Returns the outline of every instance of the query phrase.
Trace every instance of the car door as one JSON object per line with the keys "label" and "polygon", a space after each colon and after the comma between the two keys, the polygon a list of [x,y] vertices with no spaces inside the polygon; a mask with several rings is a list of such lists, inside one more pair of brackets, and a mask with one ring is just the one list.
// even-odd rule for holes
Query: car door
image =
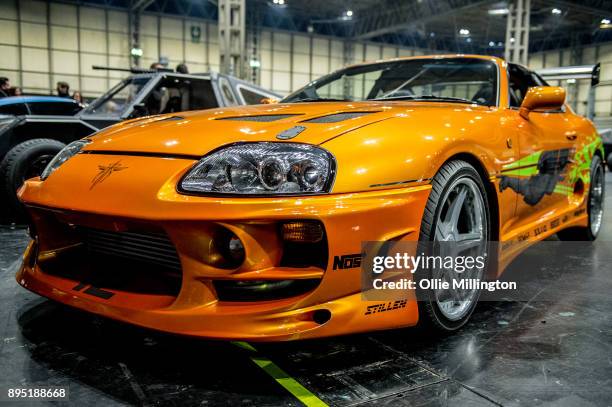
{"label": "car door", "polygon": [[555,111],[532,111],[526,119],[519,115],[519,107],[529,88],[536,86],[548,86],[542,80],[526,69],[517,65],[509,64],[510,125],[516,129],[518,145],[518,160],[508,165],[504,166],[500,183],[500,190],[510,189],[517,195],[515,230],[525,238],[535,237],[557,227],[549,222],[560,212],[568,207],[568,196],[573,192],[574,186],[569,183],[568,175],[571,170],[573,156],[575,152],[576,133],[572,127],[572,120],[568,120],[567,108]]}

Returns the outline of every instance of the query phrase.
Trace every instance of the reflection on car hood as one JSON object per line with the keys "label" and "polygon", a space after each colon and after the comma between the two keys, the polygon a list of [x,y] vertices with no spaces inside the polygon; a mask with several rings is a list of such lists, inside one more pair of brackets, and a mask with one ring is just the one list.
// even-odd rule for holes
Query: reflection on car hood
{"label": "reflection on car hood", "polygon": [[[314,144],[319,144],[363,126],[393,117],[405,117],[416,110],[435,110],[439,113],[440,109],[456,110],[487,109],[482,107],[452,103],[418,102],[335,102],[331,103],[309,103],[266,105],[214,109],[196,112],[185,112],[132,120],[112,126],[98,133],[85,150],[163,154],[168,155],[187,155],[200,156],[223,145],[239,142],[268,141],[287,141]],[[329,121],[312,119],[345,112],[367,112],[362,115],[339,115]],[[302,126],[294,137],[288,138],[276,136],[296,126]],[[262,119],[256,116],[275,115],[274,120]]]}

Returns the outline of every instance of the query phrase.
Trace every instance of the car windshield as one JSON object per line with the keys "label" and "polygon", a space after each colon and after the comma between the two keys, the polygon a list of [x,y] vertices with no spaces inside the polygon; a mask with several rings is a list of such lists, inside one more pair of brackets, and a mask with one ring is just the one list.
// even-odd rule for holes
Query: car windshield
{"label": "car windshield", "polygon": [[84,110],[85,114],[103,116],[120,116],[133,102],[142,89],[151,79],[151,77],[133,77],[122,81],[106,93],[96,100]]}
{"label": "car windshield", "polygon": [[425,58],[384,62],[345,68],[314,81],[283,99],[282,102],[330,101],[397,100],[419,100],[470,103],[493,106],[497,104],[497,65],[489,60],[473,58]]}

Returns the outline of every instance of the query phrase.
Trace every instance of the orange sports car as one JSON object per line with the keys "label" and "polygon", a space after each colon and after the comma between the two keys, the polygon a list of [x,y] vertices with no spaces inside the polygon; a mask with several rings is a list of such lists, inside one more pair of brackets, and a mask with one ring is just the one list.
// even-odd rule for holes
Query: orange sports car
{"label": "orange sports car", "polygon": [[366,300],[362,292],[362,242],[454,242],[472,248],[499,241],[494,279],[527,246],[555,233],[566,240],[592,240],[597,237],[603,218],[604,172],[602,142],[591,122],[575,114],[565,102],[565,90],[550,85],[528,69],[489,56],[448,55],[395,59],[347,67],[316,80],[277,103],[147,117],[118,124],[67,146],[51,161],[40,178],[28,180],[18,194],[29,211],[31,240],[16,278],[23,287],[48,298],[93,313],[157,330],[210,338],[256,340],[292,340],[424,324],[446,331],[460,328],[470,316],[478,299],[479,287],[440,294],[435,290],[409,292],[404,300],[386,302]]}

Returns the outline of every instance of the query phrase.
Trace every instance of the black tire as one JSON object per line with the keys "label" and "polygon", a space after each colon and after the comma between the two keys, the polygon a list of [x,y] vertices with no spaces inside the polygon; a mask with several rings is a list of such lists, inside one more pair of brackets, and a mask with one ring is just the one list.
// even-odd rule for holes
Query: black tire
{"label": "black tire", "polygon": [[[466,161],[455,160],[447,163],[439,170],[432,182],[432,188],[424,212],[421,224],[419,240],[421,246],[420,252],[428,252],[435,237],[436,224],[444,205],[443,200],[447,198],[449,191],[456,182],[464,178],[468,178],[476,184],[482,200],[486,219],[482,221],[482,226],[488,240],[491,235],[491,214],[486,191],[482,179],[476,169]],[[419,317],[419,324],[425,328],[440,333],[446,333],[454,331],[460,328],[468,321],[476,306],[481,291],[477,292],[474,300],[464,316],[457,320],[450,320],[444,315],[435,299],[432,290],[417,290]],[[421,270],[421,274],[416,273],[416,279],[427,278],[432,278],[431,270]]]}
{"label": "black tire", "polygon": [[6,207],[3,209],[4,215],[4,219],[13,222],[22,222],[25,218],[25,212],[23,206],[19,201],[17,197],[16,192],[26,179],[40,175],[48,162],[66,145],[54,139],[32,139],[21,143],[12,148],[5,156],[0,165],[0,194],[1,200],[5,202]]}
{"label": "black tire", "polygon": [[609,171],[612,171],[612,153],[609,153],[606,160],[607,162],[607,164]]}
{"label": "black tire", "polygon": [[[563,241],[594,241],[597,237],[601,228],[601,219],[600,224],[596,231],[593,230],[593,212],[591,196],[596,183],[591,182],[589,188],[589,193],[587,197],[587,204],[588,226],[584,227],[573,227],[559,231],[557,234],[558,238]],[[601,176],[605,177],[605,171],[604,164],[599,156],[595,155],[592,160],[590,170],[592,181],[597,171],[601,171]],[[605,195],[605,178],[604,179],[602,185],[602,211],[603,209],[603,202]]]}

